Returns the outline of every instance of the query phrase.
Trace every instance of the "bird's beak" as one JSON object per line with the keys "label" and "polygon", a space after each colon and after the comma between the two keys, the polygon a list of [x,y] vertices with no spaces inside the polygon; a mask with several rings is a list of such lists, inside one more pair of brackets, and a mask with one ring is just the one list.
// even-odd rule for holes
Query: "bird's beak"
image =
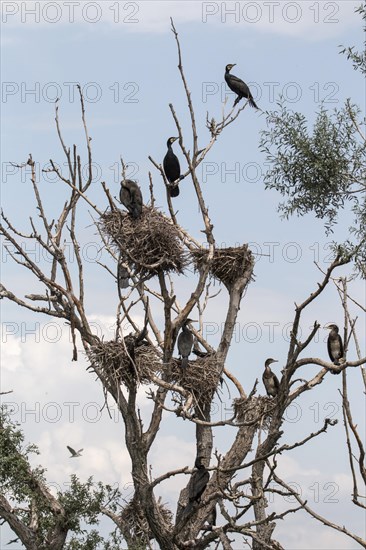
{"label": "bird's beak", "polygon": [[328,330],[331,328],[327,325],[326,325],[322,327],[324,328],[322,329],[326,329]]}
{"label": "bird's beak", "polygon": [[232,67],[236,66],[236,62],[235,64],[232,64]]}
{"label": "bird's beak", "polygon": [[280,362],[277,360],[273,360],[273,364],[275,362]]}
{"label": "bird's beak", "polygon": [[178,137],[174,137],[172,141],[174,142],[179,139]]}

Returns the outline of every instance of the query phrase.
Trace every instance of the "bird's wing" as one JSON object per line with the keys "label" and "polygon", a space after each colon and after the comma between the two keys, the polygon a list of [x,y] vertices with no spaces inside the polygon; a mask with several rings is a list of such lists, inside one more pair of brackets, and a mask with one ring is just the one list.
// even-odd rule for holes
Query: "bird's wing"
{"label": "bird's wing", "polygon": [[230,80],[232,83],[239,84],[246,84],[243,81],[243,80],[236,76],[230,73]]}
{"label": "bird's wing", "polygon": [[169,182],[172,183],[177,180],[180,176],[180,166],[178,158],[172,151],[168,151],[163,161],[163,165],[165,174]]}
{"label": "bird's wing", "polygon": [[206,487],[209,480],[210,476],[209,472],[205,469],[204,471],[200,471],[198,472],[193,484],[194,498],[196,499],[200,497],[204,491]]}
{"label": "bird's wing", "polygon": [[121,288],[128,288],[129,284],[129,273],[127,269],[120,263],[118,264],[117,273],[117,277],[118,283]]}
{"label": "bird's wing", "polygon": [[230,75],[230,84],[228,81],[229,87],[231,85],[236,88],[236,94],[239,90],[245,97],[246,95],[251,96],[248,85],[242,80],[234,75]]}
{"label": "bird's wing", "polygon": [[278,379],[276,375],[274,373],[273,375],[273,382],[276,389],[278,389],[280,384]]}
{"label": "bird's wing", "polygon": [[71,447],[67,445],[67,448],[72,455],[75,455],[76,453],[76,451]]}
{"label": "bird's wing", "polygon": [[125,186],[121,186],[120,195],[120,202],[127,208],[128,204],[129,205],[131,198],[130,190],[126,187]]}
{"label": "bird's wing", "polygon": [[139,187],[136,187],[133,194],[133,199],[138,206],[142,207],[143,203],[142,195],[141,190]]}
{"label": "bird's wing", "polygon": [[338,340],[340,348],[341,357],[343,357],[344,352],[342,339],[340,335],[338,335]]}
{"label": "bird's wing", "polygon": [[329,335],[327,342],[327,348],[329,357],[332,362],[333,360],[333,356],[331,348],[331,339]]}

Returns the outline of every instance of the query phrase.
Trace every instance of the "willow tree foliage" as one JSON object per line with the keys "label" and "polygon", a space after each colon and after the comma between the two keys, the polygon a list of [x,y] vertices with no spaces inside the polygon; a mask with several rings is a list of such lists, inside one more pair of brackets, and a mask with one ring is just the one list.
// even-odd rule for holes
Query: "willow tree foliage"
{"label": "willow tree foliage", "polygon": [[[343,211],[353,213],[353,223],[349,228],[349,236],[343,243],[335,243],[335,247],[341,247],[344,253],[354,259],[360,273],[365,277],[366,249],[366,139],[364,131],[365,121],[362,117],[360,108],[349,99],[342,108],[329,111],[322,105],[316,116],[312,129],[306,116],[301,113],[292,111],[282,99],[278,104],[278,110],[269,113],[267,118],[269,129],[262,133],[261,147],[270,165],[264,179],[266,189],[276,189],[285,199],[279,206],[280,214],[287,218],[293,215],[303,216],[309,213],[314,213],[316,217],[323,220],[327,234],[331,233]],[[366,51],[358,52],[353,46],[341,50],[353,63],[354,69],[364,75],[366,71]],[[366,9],[363,4],[358,11],[366,21]],[[364,87],[363,77],[359,84]]]}

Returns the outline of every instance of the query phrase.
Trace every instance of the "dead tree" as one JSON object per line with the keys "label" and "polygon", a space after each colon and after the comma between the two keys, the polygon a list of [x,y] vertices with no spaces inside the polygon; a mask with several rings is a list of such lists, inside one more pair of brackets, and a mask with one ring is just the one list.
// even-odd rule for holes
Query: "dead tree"
{"label": "dead tree", "polygon": [[[232,537],[240,537],[256,550],[282,548],[273,535],[277,520],[302,509],[323,523],[347,535],[364,547],[366,542],[343,526],[338,526],[317,515],[275,472],[281,453],[303,445],[327,431],[334,423],[327,419],[321,429],[292,444],[280,444],[285,411],[294,400],[325,381],[330,372],[342,372],[344,413],[351,468],[355,471],[355,461],[350,440],[350,431],[354,434],[359,452],[359,470],[365,482],[364,449],[353,420],[347,396],[346,373],[348,368],[354,368],[366,363],[366,357],[351,361],[346,358],[337,366],[321,358],[305,357],[304,353],[318,331],[319,323],[315,320],[313,328],[302,343],[299,339],[299,325],[304,310],[325,291],[337,269],[350,260],[340,255],[336,257],[308,298],[296,306],[287,358],[285,362],[277,396],[273,398],[256,395],[256,386],[249,392],[225,366],[243,294],[253,278],[254,258],[247,244],[236,247],[219,248],[216,243],[214,229],[198,176],[198,168],[227,126],[235,122],[248,105],[223,113],[220,120],[206,118],[210,138],[206,146],[200,146],[193,103],[183,68],[178,34],[172,22],[172,28],[178,51],[178,67],[187,99],[192,132],[190,148],[173,105],[169,105],[179,138],[179,145],[187,166],[181,189],[191,181],[197,198],[206,246],[196,240],[180,225],[169,191],[169,183],[161,166],[155,159],[150,160],[166,186],[168,215],[155,208],[153,177],[150,173],[150,203],[143,206],[141,216],[135,218],[122,211],[104,182],[105,206],[96,205],[91,199],[92,169],[91,141],[88,133],[82,93],[79,89],[89,168],[86,180],[82,178],[81,161],[75,144],[71,149],[64,143],[56,105],[56,127],[68,167],[68,176],[64,175],[52,160],[50,169],[71,192],[56,221],[49,219],[36,179],[35,164],[31,154],[25,164],[31,167],[31,178],[38,214],[38,220],[30,219],[31,231],[26,234],[17,229],[6,214],[2,213],[1,231],[9,254],[21,269],[26,269],[44,288],[43,292],[17,296],[7,286],[1,285],[1,296],[29,310],[64,320],[70,324],[73,344],[73,359],[77,361],[79,340],[93,371],[101,382],[105,395],[113,398],[124,421],[126,446],[131,459],[134,490],[133,498],[117,512],[104,505],[100,510],[113,520],[130,548],[148,547],[154,538],[163,550],[191,548],[204,549],[214,542],[225,549],[231,549]],[[87,317],[84,288],[84,270],[76,228],[77,212],[84,202],[91,208],[102,244],[109,255],[111,267],[104,264],[105,276],[117,278],[118,266],[123,266],[123,285],[118,284],[115,339],[106,342],[94,334]],[[196,456],[201,466],[210,476],[198,498],[192,498],[192,484],[197,477],[197,470],[186,465],[152,480],[149,475],[149,453],[158,435],[164,409],[196,426]],[[218,345],[215,349],[203,336],[203,323],[206,305],[216,295],[210,294],[212,278],[219,282],[227,289],[227,303],[222,334]],[[196,342],[196,359],[190,357],[187,369],[182,369],[173,353],[179,332],[186,319],[198,315],[199,325],[192,328]],[[223,377],[235,392],[232,418],[214,423],[210,415],[211,405]],[[188,476],[186,486],[180,494],[174,521],[172,511],[162,504],[158,494],[160,485],[168,478],[179,475]],[[283,486],[283,494],[293,494],[299,503],[281,513],[267,511],[271,480]],[[191,265],[197,273],[195,285],[186,303],[180,304],[171,275],[180,276]],[[32,526],[24,520],[10,521],[9,503],[3,496],[0,514],[28,548]],[[47,271],[33,261],[22,244],[23,240],[36,241],[52,258],[51,270]],[[213,431],[229,427],[237,429],[235,439],[223,456],[214,452]],[[143,425],[136,403],[139,385],[148,385],[146,396],[154,402],[148,427]],[[63,240],[67,234],[71,239],[77,264],[77,275],[70,269],[63,247]],[[347,309],[347,289],[345,285],[339,288],[345,312],[345,326],[355,336],[355,327]],[[311,379],[297,378],[300,368],[310,364],[319,366],[319,372]],[[133,313],[142,307],[145,315],[145,327],[136,325]],[[357,476],[354,472],[354,503],[363,507],[357,484]],[[161,308],[164,314],[163,330],[156,322],[156,313]],[[133,328],[132,334],[123,334],[122,325],[127,320]],[[216,507],[220,513],[216,527],[209,520]],[[256,447],[255,436],[261,430],[264,437]],[[150,280],[158,281],[158,292],[151,287]]]}

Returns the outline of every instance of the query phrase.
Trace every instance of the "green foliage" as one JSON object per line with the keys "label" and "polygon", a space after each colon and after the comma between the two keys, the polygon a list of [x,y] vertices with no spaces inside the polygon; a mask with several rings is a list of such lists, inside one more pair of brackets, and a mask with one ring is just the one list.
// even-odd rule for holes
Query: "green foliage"
{"label": "green foliage", "polygon": [[357,186],[365,186],[364,167],[366,152],[365,142],[358,140],[358,131],[352,120],[358,116],[359,110],[349,103],[342,109],[330,114],[323,108],[318,113],[311,136],[308,131],[308,124],[305,116],[287,109],[283,103],[278,103],[279,111],[273,112],[268,118],[270,129],[262,133],[261,147],[271,165],[265,176],[265,188],[277,189],[288,201],[280,204],[279,209],[286,218],[293,214],[303,215],[309,212],[314,212],[318,218],[325,219],[327,230],[330,231],[337,219],[338,211],[344,207],[347,201],[353,203],[354,207],[360,205],[361,191],[357,194]]}
{"label": "green foliage", "polygon": [[34,484],[34,480],[37,479],[44,481],[44,469],[38,468],[31,470],[29,464],[29,456],[32,454],[39,454],[38,448],[33,444],[24,445],[24,436],[22,432],[19,428],[19,424],[12,422],[10,414],[5,407],[1,407],[0,414],[0,492],[6,496],[9,496],[20,501],[30,501],[33,495]]}
{"label": "green foliage", "polygon": [[[352,60],[353,64],[355,70],[360,70],[364,74],[366,74],[366,40],[365,38],[364,47],[362,52],[355,51],[355,46],[347,47],[339,46],[342,48],[339,53],[347,55],[347,59]],[[361,15],[365,23],[363,29],[366,37],[366,5],[363,4],[354,11]]]}
{"label": "green foliage", "polygon": [[[4,406],[0,411],[0,453],[1,457],[0,478],[0,491],[12,504],[18,508],[17,515],[28,526],[31,519],[31,506],[36,508],[38,519],[37,539],[39,546],[43,548],[48,533],[53,530],[56,524],[61,519],[53,514],[48,499],[38,489],[38,483],[43,485],[47,490],[47,482],[44,474],[46,470],[39,468],[30,468],[29,457],[32,453],[39,454],[38,448],[34,445],[24,445],[24,436],[18,425],[12,421],[11,416]],[[111,534],[110,542],[106,543],[96,530],[86,528],[99,524],[101,508],[107,504],[112,511],[116,510],[120,492],[108,485],[104,485],[100,482],[95,483],[91,477],[84,483],[72,474],[68,490],[57,494],[58,501],[65,511],[65,527],[70,533],[65,548],[72,550],[94,550],[98,548],[109,550],[115,550],[121,547],[118,535]]]}
{"label": "green foliage", "polygon": [[65,510],[68,520],[67,525],[70,530],[76,533],[82,533],[81,524],[82,519],[90,525],[97,524],[101,507],[112,491],[111,486],[104,486],[99,481],[96,485],[91,477],[84,483],[80,482],[74,474],[71,477],[71,483],[70,487],[67,491],[58,493],[58,500]]}
{"label": "green foliage", "polygon": [[95,550],[98,548],[104,548],[100,545],[103,543],[103,537],[101,537],[97,531],[93,529],[88,533],[82,533],[79,538],[73,537],[67,542],[65,546],[64,545],[65,550]]}
{"label": "green foliage", "polygon": [[[353,257],[361,273],[366,276],[363,266],[366,260],[366,180],[365,176],[366,154],[366,139],[362,131],[365,120],[361,120],[360,109],[348,99],[343,108],[329,112],[322,106],[316,117],[312,130],[310,132],[308,120],[303,114],[289,110],[281,97],[277,110],[269,113],[267,119],[268,129],[262,132],[260,147],[270,165],[264,177],[265,188],[278,190],[285,200],[279,204],[279,210],[282,216],[287,218],[292,215],[302,216],[308,213],[314,213],[317,218],[324,220],[325,229],[327,234],[332,232],[342,210],[351,211],[353,216],[353,223],[349,228],[349,234],[341,245],[345,255]],[[358,54],[352,50],[348,57],[352,58],[355,67],[365,73],[366,68],[365,53]],[[366,8],[362,6],[356,10],[366,19]]]}

